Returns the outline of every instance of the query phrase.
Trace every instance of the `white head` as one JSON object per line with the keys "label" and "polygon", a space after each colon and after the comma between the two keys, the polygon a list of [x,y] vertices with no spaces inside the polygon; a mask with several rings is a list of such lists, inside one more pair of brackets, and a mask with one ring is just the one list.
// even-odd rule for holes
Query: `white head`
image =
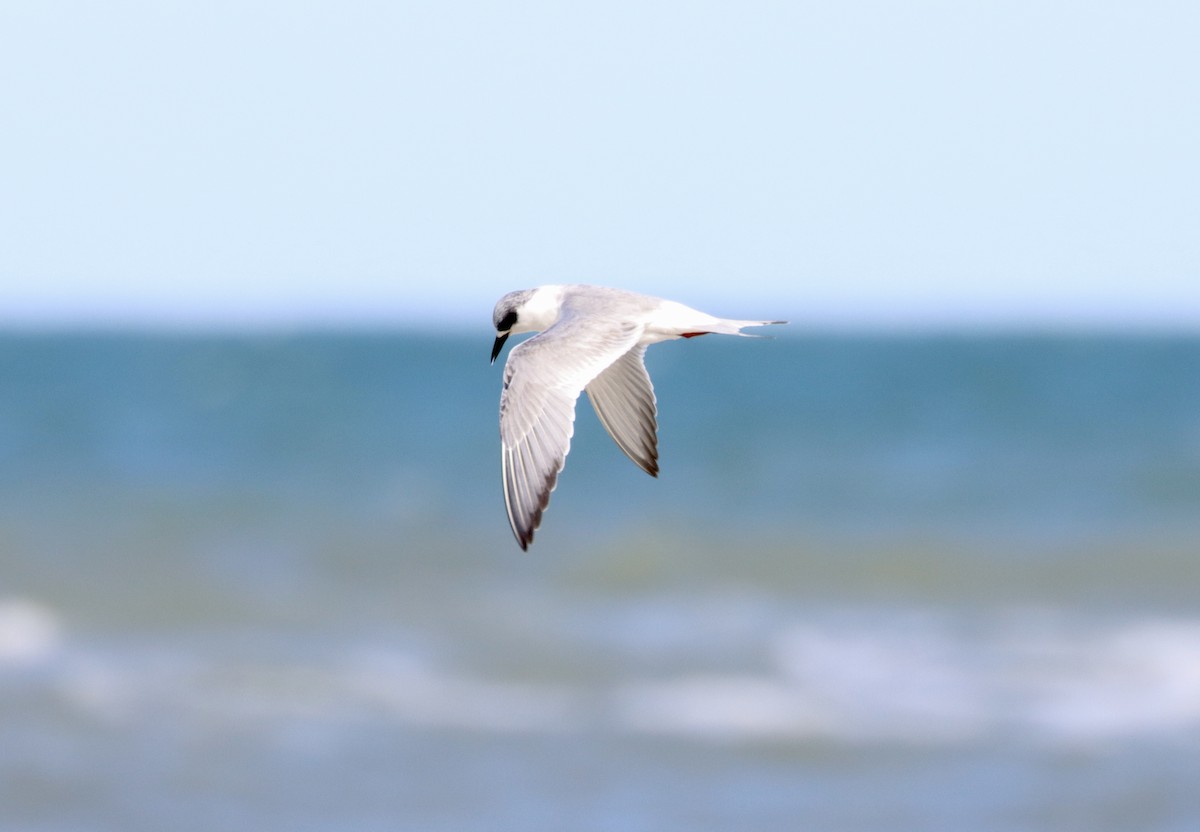
{"label": "white head", "polygon": [[541,331],[552,325],[558,318],[562,296],[562,286],[553,285],[511,292],[503,296],[496,304],[493,314],[493,320],[497,335],[492,351],[491,362],[495,361],[505,341],[510,334]]}

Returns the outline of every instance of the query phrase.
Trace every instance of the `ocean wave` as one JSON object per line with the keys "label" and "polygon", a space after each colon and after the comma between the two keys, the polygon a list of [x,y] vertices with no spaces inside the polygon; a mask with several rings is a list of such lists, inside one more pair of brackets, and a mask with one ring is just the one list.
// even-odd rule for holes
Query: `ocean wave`
{"label": "ocean wave", "polygon": [[1132,739],[1200,742],[1200,620],[1146,619],[1110,624],[1008,620],[965,635],[943,620],[918,616],[865,626],[793,625],[776,635],[772,647],[776,673],[759,675],[698,675],[626,685],[621,694],[624,722],[636,730],[677,736],[758,739],[820,739],[832,741],[937,744],[1007,741],[1064,744],[1120,742]]}
{"label": "ocean wave", "polygon": [[765,636],[762,666],[752,668],[697,664],[656,675],[640,661],[588,682],[556,676],[552,666],[527,675],[489,673],[480,668],[453,666],[396,648],[355,643],[325,654],[296,656],[286,651],[234,656],[215,645],[131,650],[56,649],[54,619],[34,605],[10,602],[0,608],[0,627],[10,671],[19,672],[17,660],[60,650],[53,673],[39,672],[33,683],[75,716],[136,726],[149,714],[170,714],[169,724],[232,732],[305,724],[398,726],[418,730],[532,734],[587,732],[664,737],[697,742],[894,744],[944,746],[1009,743],[1065,745],[1158,742],[1200,745],[1200,619],[1148,617],[1111,621],[1048,614],[1012,613],[970,622],[948,614],[921,612],[876,614],[784,623]]}
{"label": "ocean wave", "polygon": [[20,598],[0,599],[0,667],[9,664],[25,664],[44,660],[56,652],[60,644],[61,625],[57,614],[48,607],[33,600]]}

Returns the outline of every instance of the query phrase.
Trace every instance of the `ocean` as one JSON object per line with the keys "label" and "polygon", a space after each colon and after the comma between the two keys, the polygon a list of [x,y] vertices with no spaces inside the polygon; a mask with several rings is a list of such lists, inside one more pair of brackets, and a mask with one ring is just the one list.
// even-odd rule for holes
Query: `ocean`
{"label": "ocean", "polygon": [[1191,832],[1200,818],[1200,337],[1126,334],[784,334],[772,339],[705,338],[654,346],[647,361],[658,394],[662,475],[652,480],[621,455],[582,398],[571,455],[532,548],[521,553],[508,529],[501,495],[497,416],[501,367],[488,365],[490,330],[473,336],[396,332],[218,334],[9,332],[0,336],[0,830],[30,832],[241,830],[1046,830]]}

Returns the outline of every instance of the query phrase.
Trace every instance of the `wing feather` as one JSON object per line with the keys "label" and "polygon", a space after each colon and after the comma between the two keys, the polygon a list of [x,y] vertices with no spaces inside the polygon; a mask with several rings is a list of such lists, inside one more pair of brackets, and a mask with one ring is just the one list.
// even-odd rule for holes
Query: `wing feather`
{"label": "wing feather", "polygon": [[523,550],[530,544],[563,468],[573,434],[576,401],[585,387],[636,344],[642,328],[631,324],[615,324],[611,327],[582,326],[573,316],[566,315],[550,328],[512,349],[506,362],[500,408],[503,489],[507,514],[515,536]]}
{"label": "wing feather", "polygon": [[636,464],[653,477],[658,475],[656,401],[651,381],[644,365],[645,344],[628,350],[588,384],[586,390],[600,421],[621,450]]}

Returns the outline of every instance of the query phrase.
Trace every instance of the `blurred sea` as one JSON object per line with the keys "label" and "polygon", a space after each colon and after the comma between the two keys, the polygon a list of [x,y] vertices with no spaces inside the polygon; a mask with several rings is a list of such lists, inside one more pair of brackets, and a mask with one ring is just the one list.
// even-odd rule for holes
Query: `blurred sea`
{"label": "blurred sea", "polygon": [[688,830],[1197,830],[1200,810],[1200,337],[1099,335],[716,337],[656,346],[647,359],[659,395],[662,475],[652,481],[621,455],[582,399],[572,454],[531,552],[518,550],[503,515],[496,420],[501,369],[487,364],[490,337],[389,334],[159,335],[10,333],[0,336],[0,830]]}

